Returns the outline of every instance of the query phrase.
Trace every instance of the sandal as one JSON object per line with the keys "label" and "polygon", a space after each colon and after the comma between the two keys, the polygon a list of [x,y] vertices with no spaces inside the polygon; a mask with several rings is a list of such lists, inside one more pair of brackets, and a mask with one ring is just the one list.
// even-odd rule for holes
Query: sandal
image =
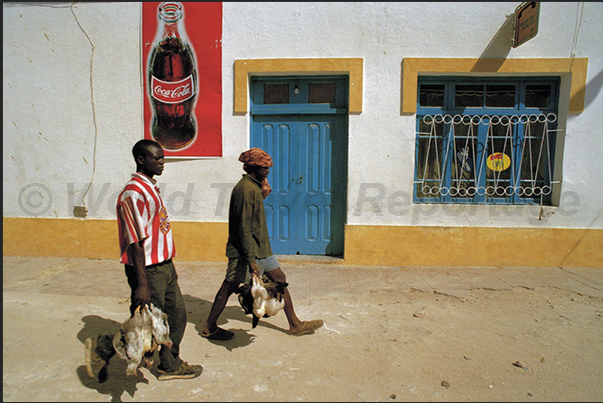
{"label": "sandal", "polygon": [[303,322],[301,327],[295,331],[291,331],[291,335],[299,336],[310,333],[313,333],[315,329],[321,328],[320,327],[324,324],[323,320],[318,319],[318,320],[305,321]]}
{"label": "sandal", "polygon": [[226,341],[231,340],[235,336],[234,332],[223,329],[218,327],[215,331],[211,333],[206,333],[204,330],[201,335],[201,336],[208,339],[213,340]]}

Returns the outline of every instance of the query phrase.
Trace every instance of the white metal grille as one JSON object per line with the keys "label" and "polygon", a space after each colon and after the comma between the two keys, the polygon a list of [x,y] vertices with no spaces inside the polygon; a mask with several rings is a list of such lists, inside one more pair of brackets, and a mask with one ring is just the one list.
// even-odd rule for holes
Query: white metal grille
{"label": "white metal grille", "polygon": [[[560,182],[552,180],[553,176],[552,165],[554,156],[550,154],[552,143],[552,133],[561,131],[550,127],[558,119],[554,113],[545,114],[488,116],[489,115],[427,115],[421,118],[417,136],[419,143],[417,181],[417,193],[420,197],[437,198],[448,196],[455,198],[499,198],[539,198],[552,194],[552,185]],[[494,154],[498,156],[497,164],[508,164],[508,168],[503,169],[488,164],[487,158]],[[486,136],[477,136],[481,125],[487,126]]]}

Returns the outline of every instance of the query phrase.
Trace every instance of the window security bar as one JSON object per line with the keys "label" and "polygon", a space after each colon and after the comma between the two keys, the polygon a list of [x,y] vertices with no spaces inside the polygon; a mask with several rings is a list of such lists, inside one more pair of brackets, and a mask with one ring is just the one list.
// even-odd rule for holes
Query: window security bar
{"label": "window security bar", "polygon": [[[552,162],[553,164],[551,133],[562,131],[549,126],[558,119],[554,113],[545,114],[488,116],[484,115],[427,115],[422,118],[423,127],[430,130],[417,133],[419,137],[427,140],[425,159],[421,164],[424,168],[422,174],[414,183],[421,185],[421,192],[428,197],[467,197],[484,196],[489,198],[517,196],[523,198],[546,196],[552,192],[552,186],[561,182],[552,180]],[[481,125],[486,126],[486,135],[477,135]]]}

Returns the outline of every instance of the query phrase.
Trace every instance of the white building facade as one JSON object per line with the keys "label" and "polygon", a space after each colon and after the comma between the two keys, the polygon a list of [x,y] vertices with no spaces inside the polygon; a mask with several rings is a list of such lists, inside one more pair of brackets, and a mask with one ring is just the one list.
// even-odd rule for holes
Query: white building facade
{"label": "white building facade", "polygon": [[[159,182],[173,226],[179,261],[225,261],[229,192],[243,173],[239,153],[257,145],[270,152],[275,160],[270,179],[274,192],[266,201],[273,248],[278,255],[325,255],[340,258],[336,263],[357,265],[603,267],[603,185],[599,165],[603,158],[601,122],[603,107],[603,2],[490,3],[228,3],[222,3],[222,157],[169,160]],[[130,148],[143,136],[143,76],[141,68],[141,3],[3,3],[3,218],[5,255],[119,258],[115,198],[135,168]],[[515,9],[532,4],[538,7],[537,34],[516,47],[514,41]],[[75,217],[76,206],[85,206],[85,217]]]}

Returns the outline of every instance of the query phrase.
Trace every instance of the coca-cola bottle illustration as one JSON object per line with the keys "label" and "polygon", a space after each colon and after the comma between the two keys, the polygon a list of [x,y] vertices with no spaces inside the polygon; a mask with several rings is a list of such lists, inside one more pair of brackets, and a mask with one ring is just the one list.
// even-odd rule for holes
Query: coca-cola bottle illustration
{"label": "coca-cola bottle illustration", "polygon": [[197,96],[197,71],[194,51],[187,37],[183,22],[183,11],[182,4],[177,2],[163,2],[158,9],[158,25],[157,32],[149,58],[148,71],[148,85],[153,115],[151,122],[151,132],[155,140],[163,147],[168,150],[177,150],[189,146],[195,140],[197,132],[197,126],[194,113],[194,109]]}

